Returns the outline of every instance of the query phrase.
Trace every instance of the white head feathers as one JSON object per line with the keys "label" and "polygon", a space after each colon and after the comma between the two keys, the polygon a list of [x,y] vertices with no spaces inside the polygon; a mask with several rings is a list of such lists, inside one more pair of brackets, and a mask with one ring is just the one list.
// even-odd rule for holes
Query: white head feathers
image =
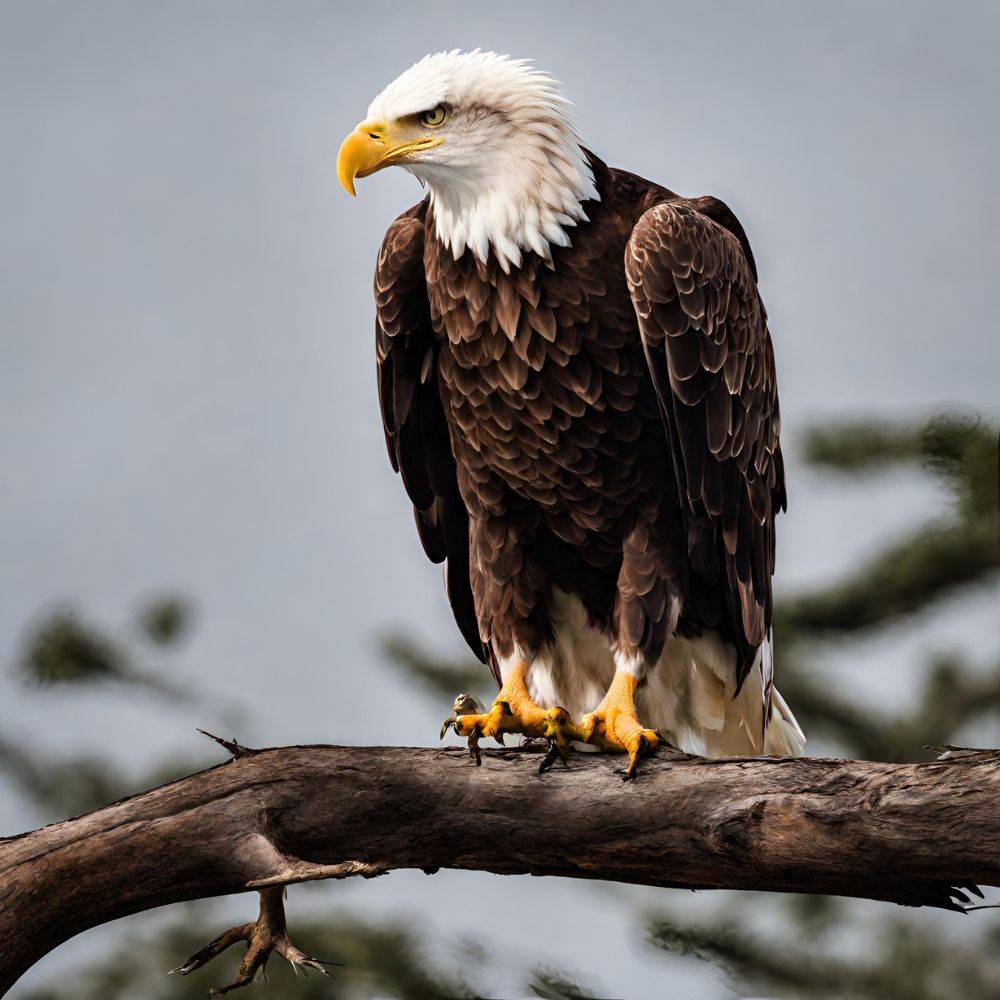
{"label": "white head feathers", "polygon": [[440,132],[445,142],[401,164],[429,187],[438,237],[458,258],[467,248],[484,261],[491,246],[504,269],[521,264],[522,251],[533,251],[548,258],[550,244],[569,245],[566,229],[587,218],[581,203],[599,198],[593,174],[570,119],[570,102],[557,91],[555,80],[523,61],[489,52],[456,50],[424,57],[385,88],[369,105],[368,119],[390,121],[445,105],[451,114]]}

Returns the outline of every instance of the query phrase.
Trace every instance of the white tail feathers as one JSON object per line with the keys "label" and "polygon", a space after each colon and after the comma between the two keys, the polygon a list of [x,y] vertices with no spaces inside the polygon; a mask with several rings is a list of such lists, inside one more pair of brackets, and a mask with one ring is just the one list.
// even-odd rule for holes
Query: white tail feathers
{"label": "white tail feathers", "polygon": [[[735,652],[715,634],[707,633],[696,638],[671,637],[659,665],[650,675],[639,699],[640,716],[648,725],[661,729],[668,741],[684,751],[710,757],[758,755],[800,755],[804,752],[805,738],[788,705],[777,690],[772,689],[770,716],[765,726],[763,656],[748,674],[739,692],[735,695]],[[762,648],[762,654],[769,656],[769,651]]]}
{"label": "white tail feathers", "polygon": [[764,742],[764,754],[774,756],[801,756],[804,752],[806,740],[804,734],[787,704],[775,688],[772,692],[772,714],[766,730]]}

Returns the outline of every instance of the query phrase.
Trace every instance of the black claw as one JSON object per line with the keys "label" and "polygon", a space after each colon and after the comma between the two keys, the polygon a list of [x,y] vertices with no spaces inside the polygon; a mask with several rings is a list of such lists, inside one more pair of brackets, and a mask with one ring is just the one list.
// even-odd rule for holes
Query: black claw
{"label": "black claw", "polygon": [[498,731],[494,734],[494,738],[500,745],[505,746],[505,740],[504,735],[502,731]]}
{"label": "black claw", "polygon": [[554,742],[551,742],[545,755],[539,765],[538,770],[538,774],[540,775],[547,771],[557,759],[561,759],[558,748]]}
{"label": "black claw", "polygon": [[[622,774],[622,781],[636,781],[638,773],[638,767],[639,757],[637,753],[636,757],[630,760],[629,764]],[[640,747],[640,753],[642,748]]]}

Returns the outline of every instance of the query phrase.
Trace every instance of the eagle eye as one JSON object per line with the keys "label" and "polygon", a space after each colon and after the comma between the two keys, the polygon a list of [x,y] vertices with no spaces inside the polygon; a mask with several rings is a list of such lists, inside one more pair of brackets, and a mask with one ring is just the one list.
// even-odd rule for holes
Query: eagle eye
{"label": "eagle eye", "polygon": [[426,127],[431,128],[437,127],[443,124],[449,118],[449,109],[444,105],[440,104],[432,109],[420,113],[419,118],[421,124]]}

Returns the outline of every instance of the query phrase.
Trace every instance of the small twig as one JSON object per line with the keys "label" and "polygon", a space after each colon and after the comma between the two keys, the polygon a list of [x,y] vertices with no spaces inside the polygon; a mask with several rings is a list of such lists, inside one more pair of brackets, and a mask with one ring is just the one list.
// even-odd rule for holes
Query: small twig
{"label": "small twig", "polygon": [[974,748],[944,744],[940,745],[925,745],[922,749],[937,752],[939,761],[971,758],[980,759],[989,759],[1000,756],[1000,749],[984,748]]}
{"label": "small twig", "polygon": [[316,864],[296,859],[289,859],[288,866],[273,876],[248,882],[246,888],[259,890],[272,887],[282,887],[307,881],[334,880],[358,876],[366,878],[373,878],[387,873],[390,869],[386,866],[354,860],[331,864]]}
{"label": "small twig", "polygon": [[233,759],[239,759],[256,755],[263,751],[247,747],[240,745],[236,739],[229,740],[215,735],[201,728],[196,730],[206,736],[220,745],[230,753]]}

